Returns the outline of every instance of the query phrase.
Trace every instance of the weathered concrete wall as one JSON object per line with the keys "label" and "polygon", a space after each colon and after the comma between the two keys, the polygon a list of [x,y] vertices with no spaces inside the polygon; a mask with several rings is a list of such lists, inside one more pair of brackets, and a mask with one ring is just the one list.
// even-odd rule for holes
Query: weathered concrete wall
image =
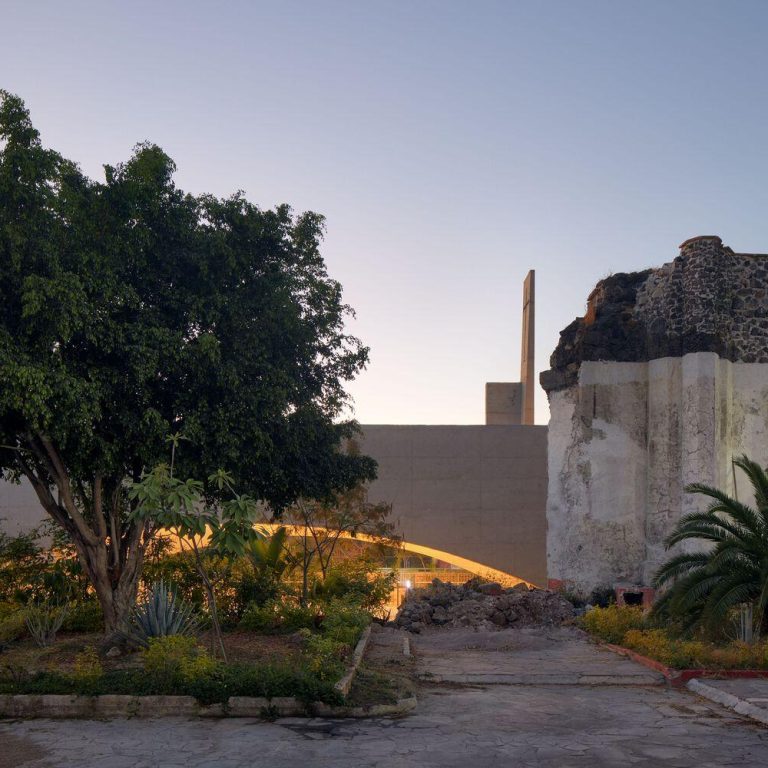
{"label": "weathered concrete wall", "polygon": [[[768,257],[733,253],[716,238],[706,237],[684,242],[679,258],[657,270],[608,278],[593,291],[587,314],[564,330],[550,370],[541,377],[550,399],[548,522],[548,567],[550,579],[565,581],[584,591],[621,581],[647,585],[667,555],[663,543],[681,516],[705,504],[702,498],[683,492],[687,483],[704,482],[734,493],[733,457],[743,453],[768,465]],[[742,499],[751,499],[746,485],[739,479],[736,491]]]}
{"label": "weathered concrete wall", "polygon": [[365,426],[359,442],[362,451],[374,457],[379,463],[379,478],[372,484],[369,496],[372,501],[385,501],[393,504],[393,514],[406,541],[459,555],[540,585],[546,584],[546,548],[547,428],[540,426]]}
{"label": "weathered concrete wall", "polygon": [[[624,581],[646,585],[667,555],[663,544],[680,516],[701,506],[704,500],[683,490],[688,483],[703,482],[734,492],[733,457],[743,453],[768,466],[768,364],[732,363],[712,353],[704,352],[640,363],[588,362],[582,364],[577,386],[550,394],[548,526],[548,570],[550,579],[564,580],[583,590]],[[751,499],[747,484],[737,476],[737,493],[741,499]]]}

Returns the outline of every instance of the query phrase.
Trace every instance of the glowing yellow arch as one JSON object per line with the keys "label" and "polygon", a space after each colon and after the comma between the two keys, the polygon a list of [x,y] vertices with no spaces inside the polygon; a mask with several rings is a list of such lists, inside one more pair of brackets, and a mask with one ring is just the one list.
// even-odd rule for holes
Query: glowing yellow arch
{"label": "glowing yellow arch", "polygon": [[[408,551],[440,560],[479,576],[489,581],[495,581],[505,586],[514,586],[520,583],[524,583],[531,587],[535,585],[511,574],[451,553],[407,541],[400,541],[400,547]],[[311,532],[305,526],[295,525],[285,525],[266,523],[257,525],[258,528],[270,534],[282,527],[286,528],[289,536],[296,537],[311,536]],[[342,532],[340,538],[350,539],[370,543],[381,543],[380,539],[361,533],[354,536],[347,532]]]}

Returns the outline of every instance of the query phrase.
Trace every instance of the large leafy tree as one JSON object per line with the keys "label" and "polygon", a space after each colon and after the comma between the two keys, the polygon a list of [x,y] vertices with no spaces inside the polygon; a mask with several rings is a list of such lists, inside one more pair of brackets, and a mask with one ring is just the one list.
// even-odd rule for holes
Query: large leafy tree
{"label": "large leafy tree", "polygon": [[[685,628],[701,627],[715,629],[721,627],[729,612],[741,603],[754,607],[758,631],[765,626],[768,615],[768,474],[759,464],[742,455],[732,463],[746,474],[754,492],[754,506],[743,503],[718,489],[704,484],[692,484],[685,490],[706,496],[711,502],[706,510],[689,514],[681,519],[666,543],[669,548],[682,543],[693,542],[699,549],[675,554],[661,567],[655,578],[655,586],[666,586],[667,590],[655,606],[656,612],[679,620]],[[705,551],[700,549],[702,542],[707,545]]]}
{"label": "large leafy tree", "polygon": [[329,277],[319,250],[324,223],[318,214],[293,215],[288,206],[263,211],[238,194],[226,199],[186,194],[173,184],[174,163],[156,145],[140,144],[126,163],[106,167],[103,183],[87,179],[75,164],[43,146],[21,99],[0,91],[0,468],[8,479],[27,477],[46,512],[71,538],[103,608],[107,629],[123,624],[134,602],[145,549],[157,524],[132,514],[127,484],[167,457],[169,435],[183,434],[186,440],[176,466],[180,476],[206,478],[225,468],[243,490],[279,511],[300,497],[326,498],[374,475],[373,460],[341,451],[340,444],[354,433],[355,423],[339,420],[347,401],[344,386],[367,363],[367,349],[343,330],[349,308],[343,303],[340,285]]}

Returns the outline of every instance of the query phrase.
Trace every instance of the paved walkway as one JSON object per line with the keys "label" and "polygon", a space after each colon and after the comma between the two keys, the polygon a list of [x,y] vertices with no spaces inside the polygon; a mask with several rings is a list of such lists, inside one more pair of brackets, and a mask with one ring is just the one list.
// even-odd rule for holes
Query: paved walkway
{"label": "paved walkway", "polygon": [[249,720],[191,721],[167,719],[153,721],[69,722],[39,721],[0,723],[0,768],[67,766],[82,768],[159,768],[163,766],[238,768],[249,766],[292,768],[302,765],[354,768],[370,766],[404,767],[481,768],[509,765],[518,768],[597,768],[610,766],[724,768],[763,768],[768,762],[768,730],[753,724],[730,711],[683,691],[673,691],[651,679],[640,685],[636,678],[620,684],[563,684],[554,678],[585,669],[607,678],[615,673],[632,678],[623,660],[586,644],[570,632],[522,633],[518,632],[466,633],[446,631],[417,637],[414,644],[420,674],[433,680],[448,673],[471,676],[501,673],[540,675],[537,684],[491,684],[423,683],[417,712],[398,720],[281,719],[272,724]]}

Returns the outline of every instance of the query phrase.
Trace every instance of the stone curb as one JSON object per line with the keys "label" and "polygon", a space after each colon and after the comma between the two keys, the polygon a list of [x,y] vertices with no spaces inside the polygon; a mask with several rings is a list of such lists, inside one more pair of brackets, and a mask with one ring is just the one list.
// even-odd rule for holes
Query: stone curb
{"label": "stone curb", "polygon": [[335,689],[345,696],[349,693],[358,668],[361,662],[370,639],[372,627],[369,625],[364,631],[358,641],[354,649],[350,666],[345,674],[335,685]]}
{"label": "stone curb", "polygon": [[736,696],[706,684],[698,679],[692,679],[687,682],[687,688],[693,692],[709,700],[719,704],[764,725],[768,725],[768,711],[740,698]]}
{"label": "stone curb", "polygon": [[401,699],[393,704],[378,704],[356,707],[330,705],[320,702],[304,703],[293,697],[277,697],[270,699],[255,697],[230,697],[225,704],[202,705],[191,696],[141,696],[119,695],[86,696],[78,695],[18,695],[0,695],[0,719],[89,719],[175,717],[238,717],[261,718],[299,717],[363,718],[401,715],[414,709],[418,703],[414,696]]}

